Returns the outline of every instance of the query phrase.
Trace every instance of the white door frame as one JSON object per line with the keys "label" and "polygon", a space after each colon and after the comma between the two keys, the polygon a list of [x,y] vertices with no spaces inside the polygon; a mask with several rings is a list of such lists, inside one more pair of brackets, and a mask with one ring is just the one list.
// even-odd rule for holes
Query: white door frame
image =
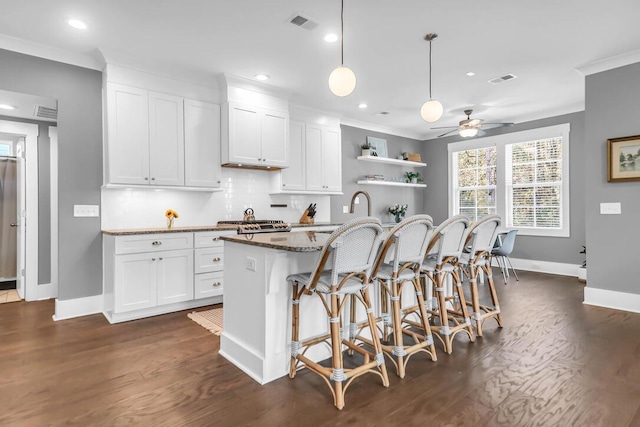
{"label": "white door frame", "polygon": [[[26,148],[25,168],[26,170],[26,211],[25,216],[22,220],[26,233],[26,253],[24,262],[25,268],[24,282],[25,286],[25,300],[29,301],[38,300],[38,177],[38,158],[37,141],[39,133],[38,125],[34,124],[0,120],[0,132],[18,135],[25,138]],[[21,274],[20,270],[16,274]]]}
{"label": "white door frame", "polygon": [[[57,298],[58,294],[58,130],[56,126],[49,126],[48,131],[50,142],[50,204],[51,210],[50,214],[51,222],[50,226],[51,238],[51,289],[47,296],[41,292],[38,299],[51,298]],[[43,287],[39,285],[39,289]]]}

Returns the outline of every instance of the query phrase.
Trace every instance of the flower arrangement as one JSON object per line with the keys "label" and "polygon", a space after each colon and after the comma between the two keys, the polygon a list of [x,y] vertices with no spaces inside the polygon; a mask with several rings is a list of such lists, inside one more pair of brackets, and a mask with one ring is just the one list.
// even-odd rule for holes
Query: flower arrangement
{"label": "flower arrangement", "polygon": [[406,178],[406,182],[410,183],[413,182],[417,183],[422,181],[422,179],[419,172],[406,172],[405,174]]}
{"label": "flower arrangement", "polygon": [[393,214],[394,215],[399,215],[404,216],[407,210],[408,206],[407,204],[401,204],[403,205],[397,204],[395,204],[388,208],[389,213]]}
{"label": "flower arrangement", "polygon": [[177,212],[171,209],[167,209],[165,213],[165,217],[167,218],[167,228],[170,229],[174,226],[173,225],[174,219],[179,218],[179,216]]}

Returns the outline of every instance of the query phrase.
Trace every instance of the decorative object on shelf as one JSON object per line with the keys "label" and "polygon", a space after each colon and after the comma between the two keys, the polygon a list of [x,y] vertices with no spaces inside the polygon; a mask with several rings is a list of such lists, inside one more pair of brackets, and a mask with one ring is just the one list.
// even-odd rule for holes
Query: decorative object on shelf
{"label": "decorative object on shelf", "polygon": [[382,174],[368,174],[370,175],[365,175],[365,178],[368,180],[384,181],[385,180],[385,176]]}
{"label": "decorative object on shelf", "polygon": [[343,97],[352,93],[356,85],[356,77],[353,71],[349,68],[344,66],[344,0],[341,0],[341,65],[332,71],[329,77],[329,86],[331,91],[334,95]]}
{"label": "decorative object on shelf", "polygon": [[421,115],[424,120],[431,123],[436,121],[440,119],[443,113],[443,107],[441,103],[432,97],[432,66],[431,62],[432,50],[432,42],[438,35],[434,33],[430,33],[425,36],[425,40],[429,41],[429,100],[422,105],[421,110]]}
{"label": "decorative object on shelf", "polygon": [[174,220],[179,217],[178,213],[171,209],[167,209],[165,213],[165,216],[167,220],[167,226],[168,230],[173,228]]}
{"label": "decorative object on shelf", "polygon": [[361,148],[362,150],[361,155],[364,156],[370,156],[372,147],[369,143],[370,142],[367,142],[363,144],[362,143]]}
{"label": "decorative object on shelf", "polygon": [[395,222],[398,223],[402,221],[407,210],[408,206],[407,204],[395,204],[388,208],[389,213],[395,215]]}
{"label": "decorative object on shelf", "polygon": [[386,139],[368,136],[367,137],[367,142],[371,147],[372,155],[380,157],[388,157],[387,144]]}
{"label": "decorative object on shelf", "polygon": [[640,135],[626,137],[607,139],[607,182],[640,181]]}
{"label": "decorative object on shelf", "polygon": [[421,157],[420,153],[409,153],[406,160],[411,161],[417,162],[421,162]]}
{"label": "decorative object on shelf", "polygon": [[422,180],[420,173],[416,172],[412,172],[410,171],[405,173],[406,181],[407,182],[416,184],[421,182]]}

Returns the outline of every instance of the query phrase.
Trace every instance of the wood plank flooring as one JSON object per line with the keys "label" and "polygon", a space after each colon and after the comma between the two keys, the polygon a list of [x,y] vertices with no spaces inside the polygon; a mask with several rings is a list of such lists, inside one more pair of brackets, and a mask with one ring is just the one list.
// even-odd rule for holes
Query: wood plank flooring
{"label": "wood plank flooring", "polygon": [[418,355],[409,363],[406,377],[401,381],[389,367],[390,388],[382,387],[378,378],[370,374],[356,380],[347,392],[344,411],[334,409],[329,391],[319,376],[303,371],[293,380],[286,377],[262,387],[218,355],[219,338],[193,322],[182,312],[111,326],[101,314],[53,323],[54,301],[4,304],[0,307],[0,426],[42,426],[49,425],[110,426],[129,425],[152,426],[226,426],[249,425],[271,426],[410,425],[457,426],[640,426],[640,315],[582,305],[583,285],[573,278],[522,272],[519,283],[512,279],[508,287],[497,281],[505,327],[499,330],[493,320],[486,323],[484,337],[471,344],[460,334],[455,338],[453,355],[446,355],[439,346],[437,363]]}

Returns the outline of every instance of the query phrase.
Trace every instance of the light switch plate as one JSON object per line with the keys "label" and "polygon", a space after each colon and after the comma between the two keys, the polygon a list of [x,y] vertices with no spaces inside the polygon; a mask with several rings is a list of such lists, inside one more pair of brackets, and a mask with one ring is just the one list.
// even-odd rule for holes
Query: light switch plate
{"label": "light switch plate", "polygon": [[74,205],[74,217],[99,217],[99,205]]}
{"label": "light switch plate", "polygon": [[600,203],[600,214],[621,214],[621,205],[620,201],[615,203]]}
{"label": "light switch plate", "polygon": [[349,207],[347,206],[343,206],[343,213],[349,213]]}

